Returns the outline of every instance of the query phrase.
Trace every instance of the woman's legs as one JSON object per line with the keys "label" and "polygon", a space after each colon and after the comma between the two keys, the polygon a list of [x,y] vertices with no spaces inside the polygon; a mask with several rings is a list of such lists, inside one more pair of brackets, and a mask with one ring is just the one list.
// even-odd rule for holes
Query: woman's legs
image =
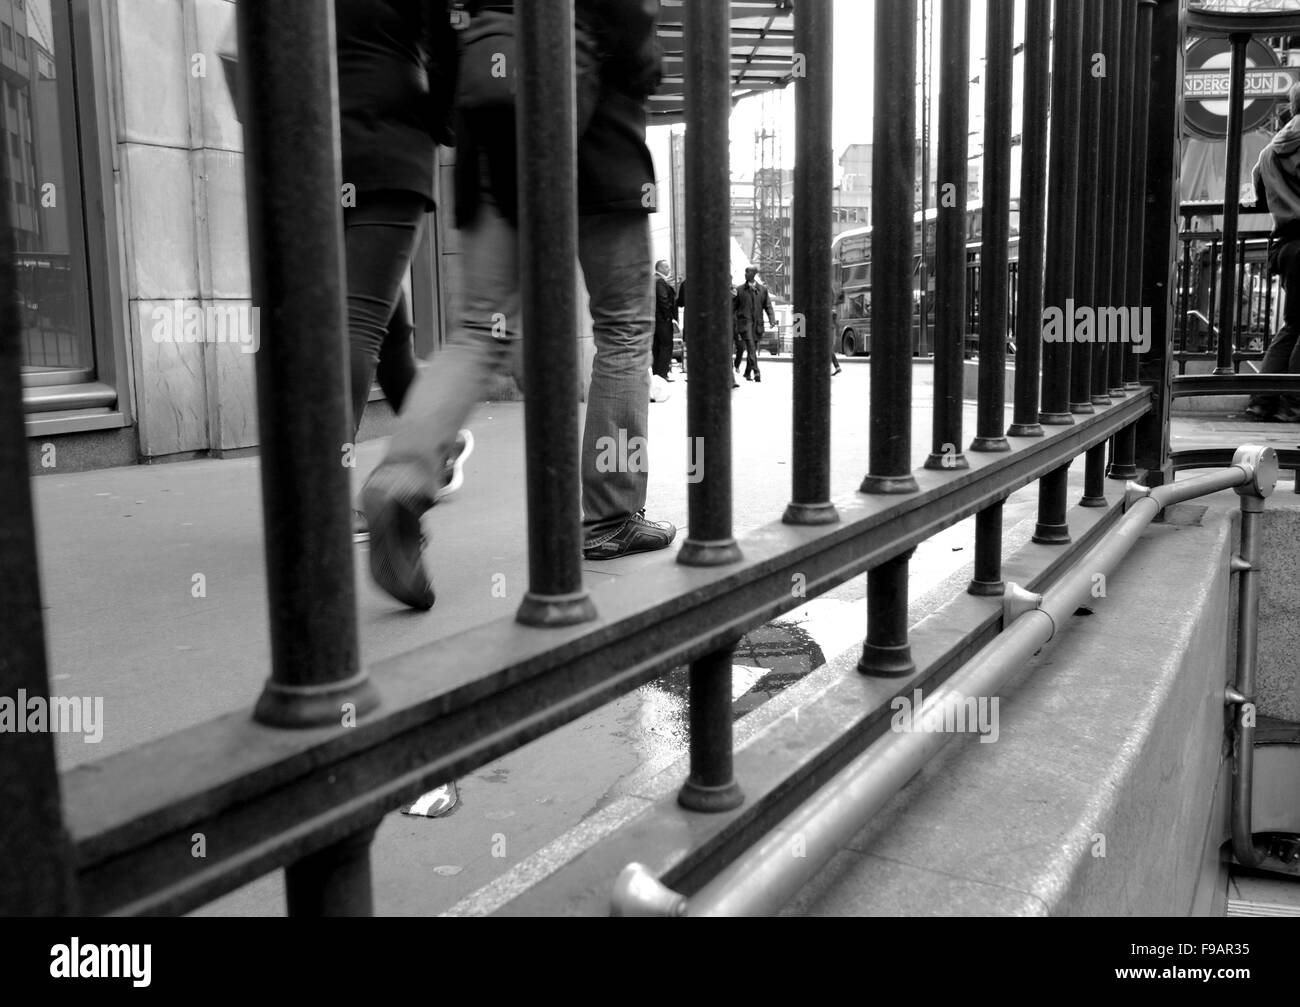
{"label": "woman's legs", "polygon": [[415,373],[409,309],[400,288],[417,242],[426,207],[425,199],[417,193],[396,192],[365,192],[358,194],[357,206],[344,211],[353,437],[359,427],[377,367],[384,390],[397,410]]}
{"label": "woman's legs", "polygon": [[404,288],[399,287],[398,299],[388,325],[385,340],[380,350],[375,376],[393,412],[400,413],[408,391],[417,374],[413,345],[414,331],[409,303]]}

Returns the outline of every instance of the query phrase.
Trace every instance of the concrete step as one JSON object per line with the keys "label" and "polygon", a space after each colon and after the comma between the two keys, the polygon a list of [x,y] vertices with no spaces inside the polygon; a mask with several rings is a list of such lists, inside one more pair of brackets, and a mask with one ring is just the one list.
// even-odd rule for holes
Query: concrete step
{"label": "concrete step", "polygon": [[1225,915],[1231,917],[1300,917],[1300,879],[1289,879],[1234,873],[1229,879],[1229,890]]}

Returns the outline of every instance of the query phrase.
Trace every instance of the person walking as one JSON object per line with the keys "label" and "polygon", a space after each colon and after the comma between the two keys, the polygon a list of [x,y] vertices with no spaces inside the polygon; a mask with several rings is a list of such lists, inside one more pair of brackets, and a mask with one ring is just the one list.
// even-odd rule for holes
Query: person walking
{"label": "person walking", "polygon": [[[603,472],[601,444],[644,443],[648,430],[650,364],[655,308],[649,223],[644,193],[653,190],[655,173],[645,138],[647,100],[661,77],[655,30],[658,4],[637,0],[576,0],[576,18],[599,52],[598,97],[578,141],[578,252],[589,299],[595,345],[582,445],[583,557],[597,561],[668,547],[677,535],[674,525],[645,518],[647,474],[643,465],[621,465]],[[465,284],[447,341],[434,367],[414,384],[386,455],[363,487],[362,502],[371,530],[370,571],[377,584],[394,598],[416,609],[431,609],[436,595],[422,557],[421,516],[433,505],[446,474],[442,462],[454,449],[454,438],[495,373],[507,369],[519,343],[520,276],[516,243],[517,200],[514,108],[460,108],[455,117],[458,152],[454,178],[456,222],[462,244]],[[490,7],[499,11],[504,5],[469,2],[471,21]],[[525,374],[525,394],[556,394],[555,390],[530,388]]]}
{"label": "person walking", "polygon": [[[335,19],[340,123],[341,175],[344,185],[344,234],[352,432],[354,443],[376,378],[394,413],[400,413],[416,375],[412,315],[402,284],[415,252],[426,216],[434,207],[434,165],[437,144],[454,145],[451,112],[458,48],[448,0],[335,0]],[[473,448],[471,433],[459,431],[443,463],[448,471],[441,488],[444,495],[460,487],[464,462]],[[363,514],[354,508],[354,541],[364,541],[368,534]]]}
{"label": "person walking", "polygon": [[765,313],[771,325],[776,326],[776,319],[766,287],[757,280],[757,267],[750,266],[745,269],[745,283],[734,293],[733,306],[739,343],[737,349],[734,369],[738,369],[742,351],[747,355],[744,379],[761,382],[758,360],[758,345],[763,333],[763,318]]}
{"label": "person walking", "polygon": [[832,377],[841,374],[841,367],[835,352],[835,347],[838,340],[838,325],[837,312],[833,309],[831,313],[831,361],[833,366]]}
{"label": "person walking", "polygon": [[656,301],[652,359],[652,373],[672,383],[671,370],[673,343],[673,323],[678,319],[677,296],[669,280],[670,271],[668,261],[660,259],[655,264]]}
{"label": "person walking", "polygon": [[[394,413],[400,412],[416,373],[411,310],[402,286],[426,215],[434,208],[434,159],[437,144],[454,145],[451,117],[457,60],[457,40],[451,21],[451,0],[337,0],[334,10],[338,83],[352,442],[356,440],[373,382],[376,378]],[[218,49],[237,117],[243,121],[238,87],[236,34],[233,22]],[[464,461],[474,447],[471,433],[462,429],[455,440],[441,491],[444,496],[460,487]],[[353,541],[363,541],[369,536],[362,511],[353,508]]]}
{"label": "person walking", "polygon": [[[1279,274],[1284,292],[1283,325],[1267,346],[1260,370],[1265,373],[1300,374],[1300,254],[1300,84],[1294,84],[1287,93],[1291,118],[1261,152],[1253,172],[1256,195],[1256,212],[1270,212],[1274,220],[1268,256],[1268,275]],[[1295,395],[1261,393],[1252,396],[1245,415],[1250,419],[1289,422],[1300,422],[1300,402]]]}
{"label": "person walking", "polygon": [[[686,308],[686,282],[684,278],[678,285],[677,305],[679,309]],[[683,336],[684,349],[683,366],[684,373],[686,369],[685,363],[686,359],[689,355],[689,349],[686,338],[686,334],[684,331]],[[733,376],[732,389],[739,388],[739,383],[735,381]],[[734,305],[735,289],[733,286],[731,292]],[[733,344],[735,339],[734,332],[734,320],[733,323]]]}

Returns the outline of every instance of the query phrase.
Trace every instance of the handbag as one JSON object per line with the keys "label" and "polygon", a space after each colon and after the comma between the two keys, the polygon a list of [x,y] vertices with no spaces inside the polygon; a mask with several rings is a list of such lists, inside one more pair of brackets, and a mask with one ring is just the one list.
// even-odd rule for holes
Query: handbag
{"label": "handbag", "polygon": [[[515,105],[517,52],[515,15],[511,12],[489,8],[479,11],[460,32],[457,83],[453,105],[459,110],[472,111],[511,108]],[[589,123],[600,91],[600,59],[592,34],[581,25],[575,25],[574,39],[575,45],[576,132],[580,137]]]}

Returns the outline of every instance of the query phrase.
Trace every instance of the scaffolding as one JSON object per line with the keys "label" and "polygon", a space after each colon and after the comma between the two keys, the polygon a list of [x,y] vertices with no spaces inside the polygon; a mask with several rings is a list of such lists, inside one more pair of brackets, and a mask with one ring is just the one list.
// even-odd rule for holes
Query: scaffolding
{"label": "scaffolding", "polygon": [[755,132],[753,199],[754,236],[750,256],[751,261],[772,293],[789,298],[789,280],[788,245],[785,232],[790,217],[783,198],[784,180],[779,131],[776,126],[775,103],[780,98],[769,93],[762,96],[763,108],[762,124]]}

